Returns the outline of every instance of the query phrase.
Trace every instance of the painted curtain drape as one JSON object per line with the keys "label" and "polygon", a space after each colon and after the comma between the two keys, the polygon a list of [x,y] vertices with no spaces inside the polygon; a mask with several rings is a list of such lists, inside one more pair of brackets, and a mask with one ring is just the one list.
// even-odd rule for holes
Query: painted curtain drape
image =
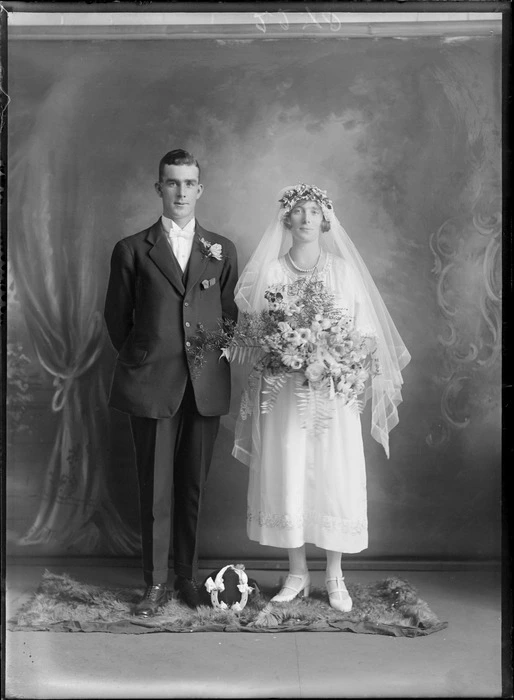
{"label": "painted curtain drape", "polygon": [[37,115],[32,136],[11,156],[10,185],[14,191],[13,201],[24,203],[18,212],[11,212],[9,248],[15,285],[23,309],[28,330],[40,364],[53,378],[54,393],[50,408],[61,417],[46,472],[39,509],[33,524],[21,539],[20,544],[52,544],[90,553],[100,547],[117,554],[130,554],[139,548],[139,539],[122,520],[109,497],[106,478],[107,462],[107,427],[109,419],[106,392],[99,362],[105,339],[95,267],[95,221],[90,192],[83,186],[84,164],[77,151],[78,134],[72,133],[70,125],[77,121],[73,113],[78,102],[74,97],[75,85],[65,80],[53,90]]}

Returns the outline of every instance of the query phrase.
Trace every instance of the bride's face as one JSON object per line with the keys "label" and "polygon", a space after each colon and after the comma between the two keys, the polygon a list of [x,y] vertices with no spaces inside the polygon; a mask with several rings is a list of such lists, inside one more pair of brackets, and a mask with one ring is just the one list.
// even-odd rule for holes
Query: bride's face
{"label": "bride's face", "polygon": [[321,232],[321,227],[323,220],[323,214],[321,209],[315,201],[305,200],[297,203],[290,212],[290,217],[291,231],[294,241],[306,243],[317,240]]}

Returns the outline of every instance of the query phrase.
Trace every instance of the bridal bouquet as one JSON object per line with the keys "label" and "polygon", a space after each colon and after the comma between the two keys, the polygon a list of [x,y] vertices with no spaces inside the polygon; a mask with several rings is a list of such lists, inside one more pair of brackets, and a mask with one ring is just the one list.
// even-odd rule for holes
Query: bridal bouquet
{"label": "bridal bouquet", "polygon": [[204,363],[204,350],[218,350],[230,361],[253,362],[251,377],[254,386],[262,378],[260,409],[263,414],[272,411],[279,393],[292,373],[299,373],[303,379],[296,392],[305,423],[317,431],[323,428],[331,414],[335,397],[359,410],[362,406],[357,397],[364,392],[366,381],[380,371],[375,354],[376,339],[373,332],[355,328],[355,319],[344,309],[337,306],[334,297],[319,280],[307,279],[284,285],[273,285],[265,291],[267,308],[257,313],[242,313],[237,324],[224,324],[214,331],[207,331],[201,327],[195,339],[193,350],[194,363],[197,369]]}

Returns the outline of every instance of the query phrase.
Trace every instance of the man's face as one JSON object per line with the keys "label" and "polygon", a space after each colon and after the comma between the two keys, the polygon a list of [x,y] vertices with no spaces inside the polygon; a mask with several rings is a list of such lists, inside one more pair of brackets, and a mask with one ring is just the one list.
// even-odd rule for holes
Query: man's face
{"label": "man's face", "polygon": [[198,168],[194,165],[165,165],[160,181],[155,184],[156,191],[163,200],[163,213],[165,217],[172,219],[180,225],[184,225],[194,217],[196,203],[203,191],[203,185],[198,182],[199,175]]}

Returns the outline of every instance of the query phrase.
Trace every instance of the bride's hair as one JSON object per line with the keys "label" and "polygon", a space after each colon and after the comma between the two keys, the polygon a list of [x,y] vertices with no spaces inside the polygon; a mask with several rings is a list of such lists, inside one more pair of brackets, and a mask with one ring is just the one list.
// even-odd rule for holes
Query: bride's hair
{"label": "bride's hair", "polygon": [[291,221],[291,211],[301,202],[306,202],[311,201],[317,205],[321,211],[323,216],[323,220],[321,226],[321,230],[324,234],[329,231],[331,227],[329,217],[329,213],[333,211],[332,202],[328,197],[326,191],[319,188],[316,186],[302,183],[292,187],[287,187],[281,190],[279,200],[281,213],[281,220],[284,227],[289,230],[292,228]]}

